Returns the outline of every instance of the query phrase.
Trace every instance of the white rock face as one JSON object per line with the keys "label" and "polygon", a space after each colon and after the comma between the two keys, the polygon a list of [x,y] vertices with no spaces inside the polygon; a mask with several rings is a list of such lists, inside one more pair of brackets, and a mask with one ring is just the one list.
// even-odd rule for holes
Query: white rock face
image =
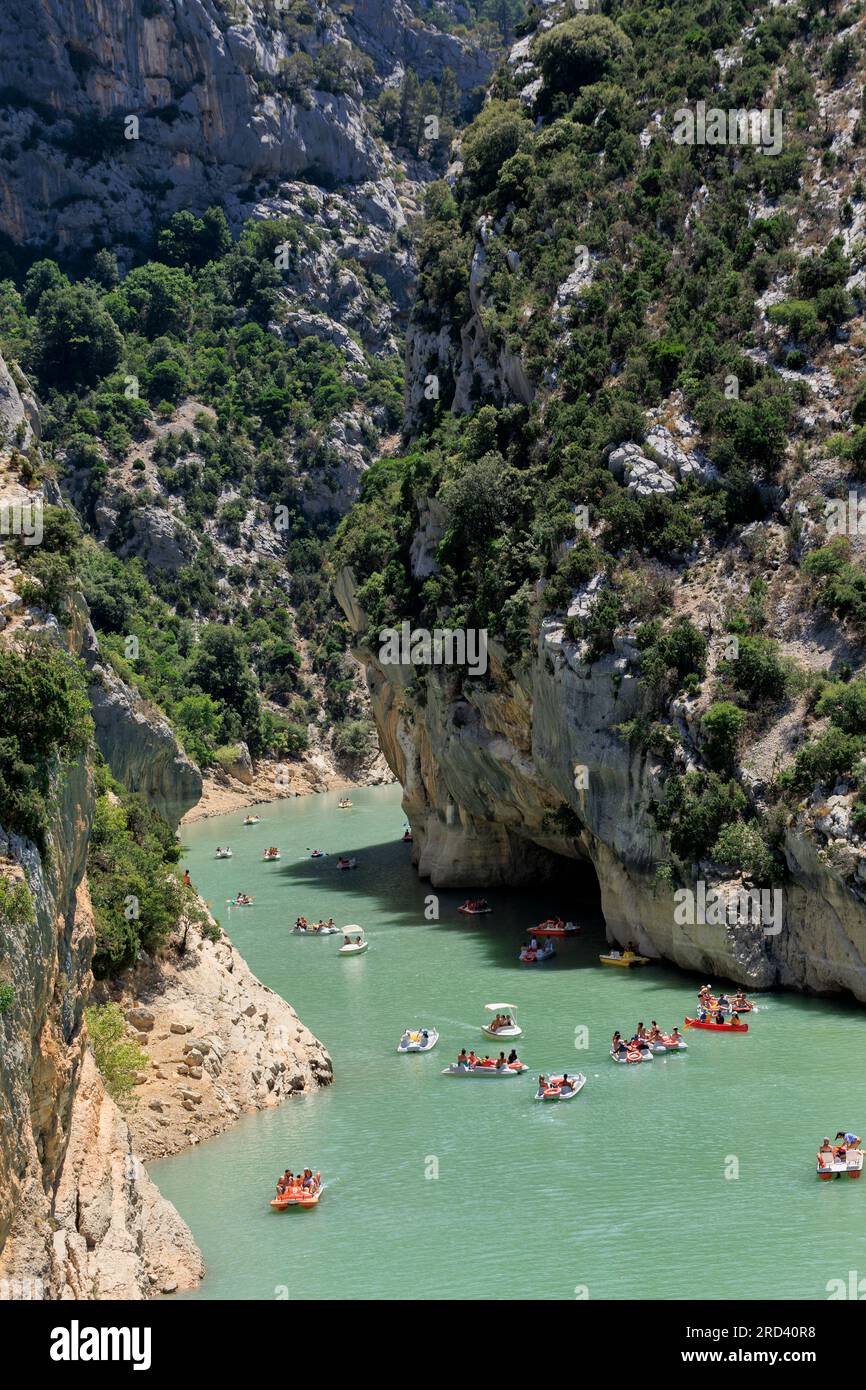
{"label": "white rock face", "polygon": [[[562,860],[589,861],[597,874],[608,938],[621,945],[633,940],[644,954],[663,957],[698,973],[722,975],[758,989],[775,983],[821,991],[845,989],[866,1001],[866,913],[848,881],[820,856],[813,837],[792,829],[784,844],[792,879],[783,890],[784,925],[779,935],[766,935],[761,924],[679,926],[671,889],[655,884],[656,865],[667,861],[666,841],[650,816],[650,805],[662,793],[657,762],[621,739],[617,726],[648,711],[638,681],[639,655],[628,640],[617,641],[615,651],[591,666],[566,636],[561,621],[544,622],[535,655],[529,664],[512,669],[497,643],[489,643],[490,672],[482,684],[438,671],[427,676],[423,699],[417,703],[408,689],[409,675],[396,666],[384,671],[371,650],[362,647],[382,750],[404,789],[403,805],[414,831],[413,857],[420,873],[439,886],[526,884],[562,874]],[[345,574],[337,596],[356,632],[364,629],[349,575]],[[557,828],[550,816],[565,804],[575,816],[572,829]],[[575,767],[587,769],[586,787],[575,786]],[[836,835],[844,821],[833,808],[830,828]]]}

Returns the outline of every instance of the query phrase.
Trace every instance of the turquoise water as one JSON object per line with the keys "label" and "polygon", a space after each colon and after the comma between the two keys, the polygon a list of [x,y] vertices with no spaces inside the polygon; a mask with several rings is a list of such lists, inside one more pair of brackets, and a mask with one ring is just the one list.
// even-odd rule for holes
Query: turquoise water
{"label": "turquoise water", "polygon": [[[337,794],[310,796],[261,808],[261,826],[243,830],[241,813],[198,823],[183,831],[191,875],[256,974],[290,1001],[332,1054],[336,1079],[332,1088],[243,1119],[225,1135],[151,1167],[154,1178],[188,1221],[208,1263],[208,1275],[192,1298],[576,1298],[799,1298],[827,1298],[826,1283],[865,1269],[866,1181],[817,1182],[813,1158],[821,1136],[845,1128],[866,1134],[866,1081],[861,1077],[866,1015],[850,1006],[783,995],[762,996],[748,1036],[689,1035],[689,1053],[626,1069],[608,1057],[610,1033],[655,1018],[667,1029],[694,1009],[696,978],[659,966],[623,973],[596,964],[604,938],[594,885],[564,866],[561,881],[535,894],[490,890],[493,915],[466,923],[455,911],[465,892],[439,891],[440,921],[423,917],[429,884],[418,879],[404,845],[398,788],[353,791],[353,810],[337,811]],[[516,1003],[525,1033],[519,1047],[532,1072],[504,1083],[456,1080],[439,1074],[461,1045],[482,1047],[483,1004],[503,1000]],[[527,969],[515,957],[528,928],[553,911],[581,919],[583,938],[563,943],[554,963]],[[278,1173],[307,1165],[321,1169],[328,1188],[314,1211],[272,1212],[268,1205]],[[372,943],[365,957],[338,958],[339,938],[298,938],[289,929],[300,912],[364,925]],[[549,1107],[532,1101],[535,1075],[563,1068],[587,1074],[587,1086],[570,1104]],[[442,1040],[428,1056],[398,1056],[394,1050],[405,1025],[437,1025]],[[340,873],[333,858],[311,862],[306,847],[358,854],[359,869]],[[257,896],[254,909],[227,911],[224,901],[240,888]],[[279,865],[259,862],[269,843],[282,849]],[[229,842],[233,860],[214,861],[214,846]],[[588,1029],[589,1048],[576,1049],[577,1029]]]}

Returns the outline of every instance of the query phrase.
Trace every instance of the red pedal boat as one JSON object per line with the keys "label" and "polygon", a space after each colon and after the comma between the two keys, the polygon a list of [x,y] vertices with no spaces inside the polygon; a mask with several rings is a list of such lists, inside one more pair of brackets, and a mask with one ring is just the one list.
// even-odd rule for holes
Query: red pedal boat
{"label": "red pedal boat", "polygon": [[713,1022],[702,1022],[698,1020],[686,1017],[684,1021],[685,1027],[727,1033],[745,1033],[749,1031],[749,1025],[745,1023],[731,1024],[720,1024]]}
{"label": "red pedal boat", "polygon": [[294,1206],[305,1208],[310,1208],[317,1205],[323,1190],[319,1172],[315,1176],[315,1186],[311,1189],[303,1189],[294,1185],[287,1193],[271,1200],[270,1205],[273,1209],[280,1210]]}

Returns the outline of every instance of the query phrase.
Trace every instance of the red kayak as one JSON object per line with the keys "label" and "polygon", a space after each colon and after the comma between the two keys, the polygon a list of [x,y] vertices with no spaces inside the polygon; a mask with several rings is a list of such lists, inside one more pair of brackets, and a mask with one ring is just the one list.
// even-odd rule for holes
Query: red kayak
{"label": "red kayak", "polygon": [[718,1031],[726,1033],[745,1033],[749,1031],[749,1025],[745,1023],[733,1024],[720,1024],[712,1022],[703,1022],[687,1017],[684,1020],[685,1027],[690,1028],[701,1029],[709,1031]]}

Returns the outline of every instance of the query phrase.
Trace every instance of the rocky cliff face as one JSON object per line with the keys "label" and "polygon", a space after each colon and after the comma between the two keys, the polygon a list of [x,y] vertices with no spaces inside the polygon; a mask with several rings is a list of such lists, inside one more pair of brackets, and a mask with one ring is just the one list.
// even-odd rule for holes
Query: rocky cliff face
{"label": "rocky cliff face", "polygon": [[491,65],[483,53],[419,23],[400,0],[367,0],[336,15],[321,4],[306,5],[298,23],[268,0],[227,4],[219,0],[26,0],[0,15],[0,141],[5,149],[0,187],[0,228],[17,241],[57,239],[60,246],[81,250],[90,244],[132,245],[153,220],[185,207],[197,211],[223,200],[235,222],[251,209],[252,191],[260,183],[303,176],[329,187],[382,178],[387,163],[365,119],[362,84],[353,79],[345,92],[289,88],[281,80],[285,61],[300,50],[316,61],[324,50],[351,45],[374,64],[365,80],[372,93],[399,77],[406,63],[435,81],[449,65],[465,94],[485,83]]}
{"label": "rocky cliff face", "polygon": [[[707,976],[720,975],[759,989],[777,985],[819,991],[847,990],[866,1001],[866,917],[859,879],[827,856],[824,840],[807,821],[788,830],[784,847],[791,879],[783,889],[785,918],[779,934],[766,933],[762,924],[678,924],[672,887],[657,882],[656,869],[669,857],[664,838],[649,811],[661,791],[661,764],[623,739],[617,727],[647,711],[637,650],[628,640],[617,640],[615,653],[590,665],[556,619],[546,622],[531,660],[516,667],[496,643],[490,642],[488,675],[474,678],[385,664],[369,641],[350,572],[341,573],[337,587],[339,600],[359,636],[382,750],[404,789],[403,806],[414,833],[413,857],[419,872],[437,886],[529,885],[560,873],[563,860],[590,863],[597,875],[608,940],[619,945],[633,941],[641,951]],[[722,881],[705,865],[712,886],[734,901],[740,883]]]}
{"label": "rocky cliff face", "polygon": [[[88,1044],[84,1010],[93,997],[92,959],[96,940],[85,869],[96,798],[89,755],[53,771],[46,854],[28,840],[0,829],[0,872],[6,888],[26,879],[33,901],[32,913],[0,917],[0,980],[11,989],[11,1005],[0,1013],[0,1298],[138,1299],[195,1286],[203,1273],[203,1261],[187,1226],[149,1179],[140,1157],[169,1152],[226,1128],[242,1110],[268,1105],[331,1080],[330,1058],[286,1003],[256,980],[226,938],[212,943],[192,928],[185,953],[170,948],[164,961],[142,961],[138,973],[113,987],[150,1049],[169,1041],[172,1084],[167,1085],[156,1053],[142,1081],[142,1104],[124,1115],[107,1093]],[[86,660],[92,672],[91,698],[98,745],[117,779],[146,795],[174,825],[201,794],[201,775],[182,752],[166,722],[98,661],[98,647],[80,598],[65,632],[52,614],[27,606],[14,589],[19,573],[12,557],[0,555],[0,640],[14,649],[24,634],[40,631]],[[0,360],[0,441],[29,417],[17,387]],[[3,504],[33,496],[6,476],[6,456],[0,455]],[[49,484],[50,501],[61,501]]]}

